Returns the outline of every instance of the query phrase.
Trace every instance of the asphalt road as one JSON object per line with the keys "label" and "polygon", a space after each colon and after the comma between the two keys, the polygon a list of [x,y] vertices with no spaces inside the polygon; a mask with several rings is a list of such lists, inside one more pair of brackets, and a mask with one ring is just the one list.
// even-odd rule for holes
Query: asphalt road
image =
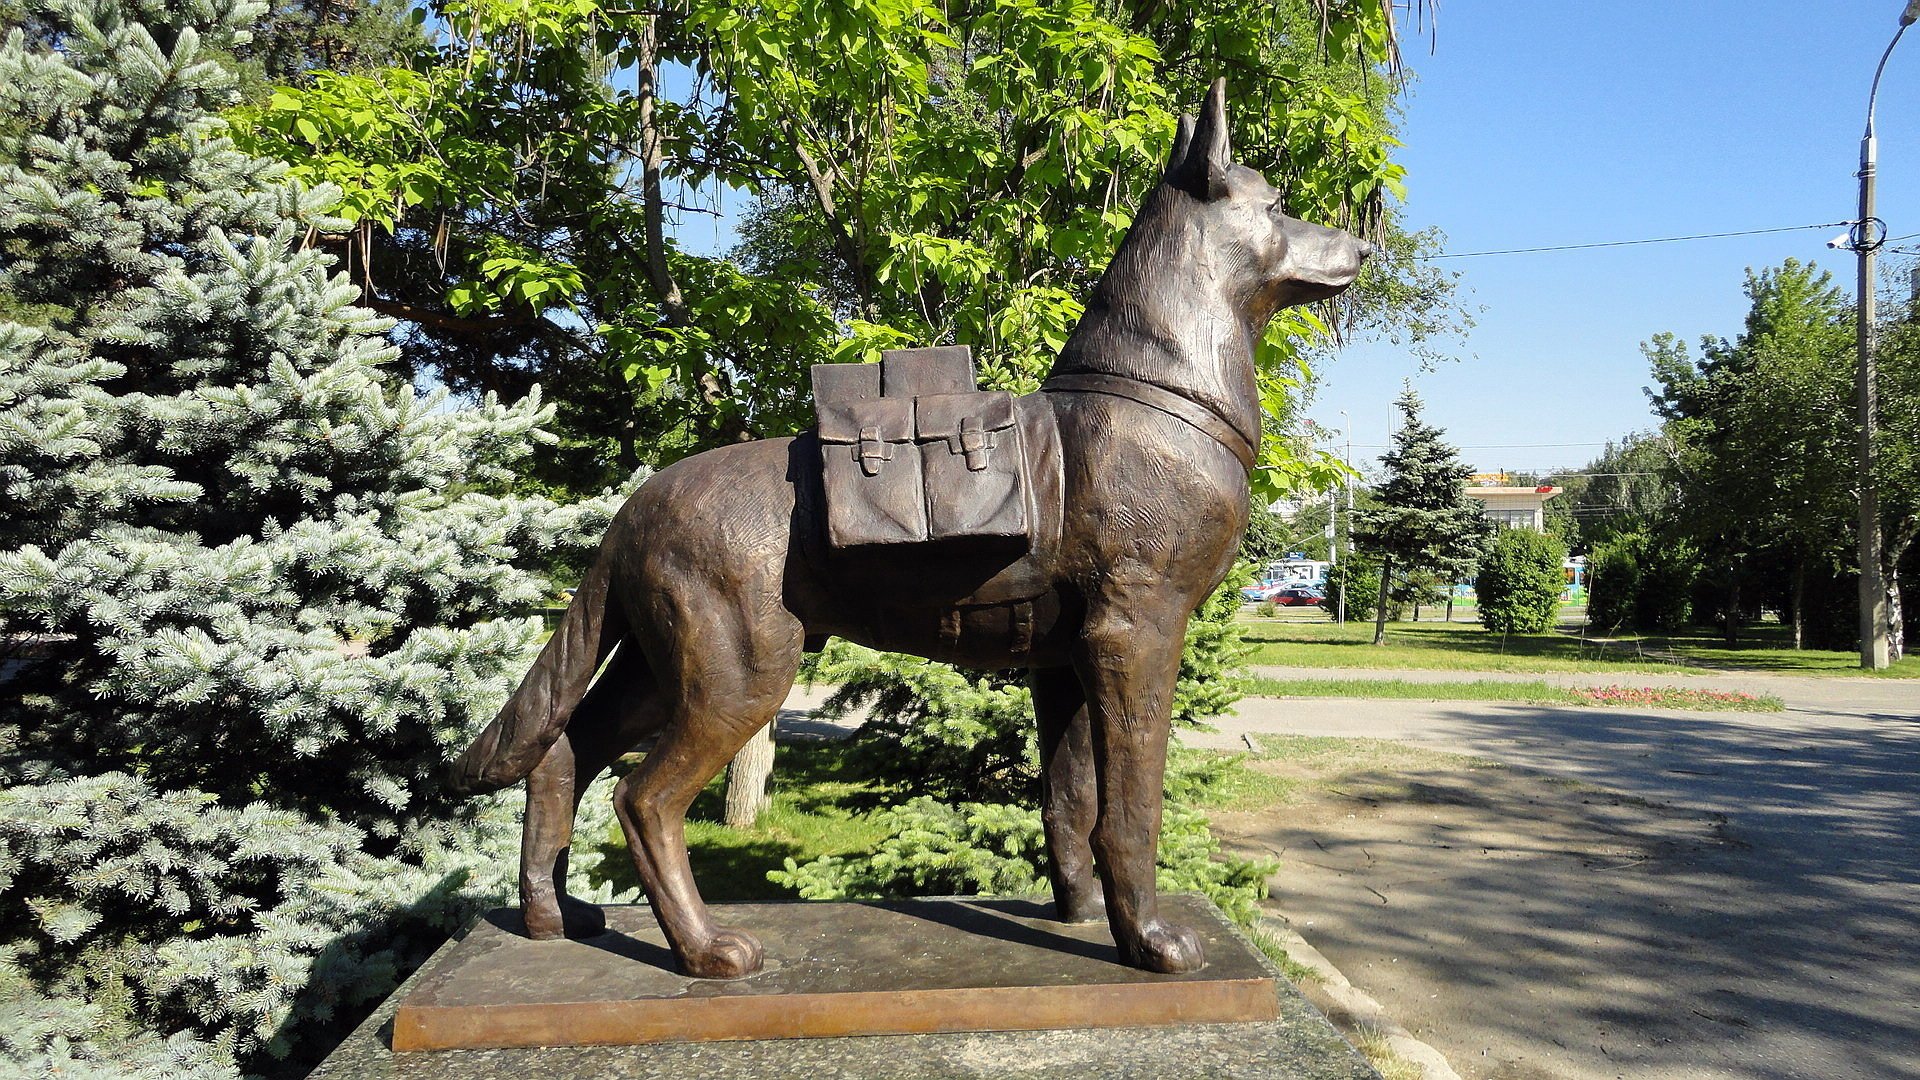
{"label": "asphalt road", "polygon": [[[1576,861],[1539,858],[1552,844],[1526,820],[1527,806],[1487,803],[1480,826],[1506,825],[1512,849],[1501,866],[1435,837],[1367,854],[1403,864],[1367,867],[1419,902],[1340,906],[1304,935],[1355,981],[1396,1012],[1395,986],[1368,986],[1367,971],[1422,970],[1397,989],[1432,1000],[1401,1000],[1445,1030],[1434,1041],[1465,1077],[1872,1078],[1920,1078],[1920,684],[1902,681],[1734,676],[1685,683],[1775,692],[1789,705],[1784,713],[1711,713],[1367,700],[1245,700],[1217,734],[1187,741],[1231,748],[1250,732],[1376,737],[1486,758],[1644,800],[1677,822],[1702,824],[1698,841],[1654,844],[1651,857],[1604,875]],[[1540,1051],[1524,1065],[1474,1059],[1474,1045],[1532,1039]],[[1622,676],[1618,681],[1681,682],[1667,677]],[[1396,672],[1354,672],[1369,677],[1426,677]]]}

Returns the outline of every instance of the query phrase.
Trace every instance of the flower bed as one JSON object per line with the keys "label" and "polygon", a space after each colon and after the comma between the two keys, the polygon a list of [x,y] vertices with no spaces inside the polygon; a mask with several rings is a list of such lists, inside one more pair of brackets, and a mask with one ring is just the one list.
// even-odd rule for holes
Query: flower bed
{"label": "flower bed", "polygon": [[1742,692],[1673,687],[1641,687],[1610,685],[1611,686],[1573,688],[1572,693],[1584,703],[1605,706],[1654,707],[1700,710],[1749,711],[1779,711],[1783,706],[1782,700],[1771,695],[1756,695]]}

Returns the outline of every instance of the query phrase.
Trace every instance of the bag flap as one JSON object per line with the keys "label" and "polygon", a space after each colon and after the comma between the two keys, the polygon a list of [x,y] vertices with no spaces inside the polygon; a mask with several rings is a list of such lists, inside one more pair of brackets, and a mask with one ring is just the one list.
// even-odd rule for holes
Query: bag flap
{"label": "bag flap", "polygon": [[816,364],[811,366],[811,380],[816,403],[820,404],[877,398],[881,396],[881,376],[880,365],[876,363],[861,364],[848,363],[844,364]]}
{"label": "bag flap", "polygon": [[977,380],[969,346],[944,346],[927,348],[886,350],[882,352],[882,395],[888,397],[904,397],[971,392],[977,390]]}
{"label": "bag flap", "polygon": [[916,435],[921,440],[949,439],[959,435],[967,420],[973,419],[981,430],[996,431],[1011,427],[1014,421],[1014,408],[1011,393],[1004,391],[947,394],[925,395],[916,398]]}
{"label": "bag flap", "polygon": [[914,400],[909,398],[876,398],[865,400],[818,403],[819,441],[832,444],[858,444],[865,429],[875,429],[881,442],[909,442],[913,436]]}

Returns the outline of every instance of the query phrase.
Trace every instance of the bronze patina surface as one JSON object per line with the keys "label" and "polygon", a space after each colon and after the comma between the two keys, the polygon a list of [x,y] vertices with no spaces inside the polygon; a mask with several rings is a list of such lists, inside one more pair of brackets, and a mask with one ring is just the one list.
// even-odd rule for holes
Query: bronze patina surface
{"label": "bronze patina surface", "polygon": [[608,932],[581,940],[529,941],[515,911],[493,911],[422,971],[395,1013],[392,1046],[397,1051],[492,1047],[573,1046],[971,1031],[1052,1029],[1274,1020],[1279,1014],[1275,979],[1261,958],[1203,897],[1167,896],[1164,904],[1201,935],[1211,961],[1203,973],[1155,974],[1124,965],[1111,938],[1099,924],[1061,924],[1047,904],[1037,901],[950,899],[863,903],[779,903],[724,906],[725,917],[764,942],[766,963],[759,976],[733,980],[700,980],[677,973],[665,938],[646,906],[607,907]]}
{"label": "bronze patina surface", "polygon": [[[1250,512],[1249,470],[1263,425],[1254,349],[1278,309],[1332,298],[1353,283],[1372,246],[1344,232],[1287,217],[1285,194],[1231,157],[1225,81],[1218,80],[1197,117],[1182,120],[1164,176],[1146,198],[1040,392],[983,406],[939,394],[971,387],[907,377],[914,393],[888,401],[884,360],[879,398],[800,436],[729,445],[679,461],[650,478],[617,514],[570,607],[512,699],[450,768],[449,789],[468,795],[528,783],[519,886],[527,936],[546,939],[597,934],[602,916],[565,895],[568,850],[579,795],[622,754],[651,739],[653,749],[616,787],[615,805],[635,867],[680,971],[704,978],[747,977],[761,970],[764,954],[754,934],[716,920],[698,893],[685,847],[684,815],[695,796],[782,707],[807,649],[831,636],[975,668],[1027,668],[1036,712],[1049,876],[1062,922],[1106,921],[1124,964],[1158,973],[1194,972],[1207,962],[1199,934],[1159,910],[1155,867],[1170,716],[1188,618],[1233,566]],[[896,499],[836,523],[823,510],[823,463]],[[932,447],[946,433],[959,452]]]}

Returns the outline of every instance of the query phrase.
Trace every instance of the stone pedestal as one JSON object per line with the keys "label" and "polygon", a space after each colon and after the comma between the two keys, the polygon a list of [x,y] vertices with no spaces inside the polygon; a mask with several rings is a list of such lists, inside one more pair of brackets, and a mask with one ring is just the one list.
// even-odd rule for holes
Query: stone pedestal
{"label": "stone pedestal", "polygon": [[766,970],[737,982],[690,979],[673,972],[664,941],[645,906],[608,908],[609,932],[584,941],[532,942],[519,935],[516,912],[494,912],[438,953],[314,1073],[314,1078],[377,1077],[458,1080],[481,1076],[807,1077],[1194,1076],[1361,1080],[1375,1075],[1340,1037],[1203,898],[1165,897],[1167,913],[1201,931],[1210,963],[1191,975],[1154,975],[1122,966],[1104,924],[1070,926],[1051,921],[1049,906],[1028,901],[955,899],[862,904],[786,903],[718,906],[717,920],[755,932],[766,948]]}

